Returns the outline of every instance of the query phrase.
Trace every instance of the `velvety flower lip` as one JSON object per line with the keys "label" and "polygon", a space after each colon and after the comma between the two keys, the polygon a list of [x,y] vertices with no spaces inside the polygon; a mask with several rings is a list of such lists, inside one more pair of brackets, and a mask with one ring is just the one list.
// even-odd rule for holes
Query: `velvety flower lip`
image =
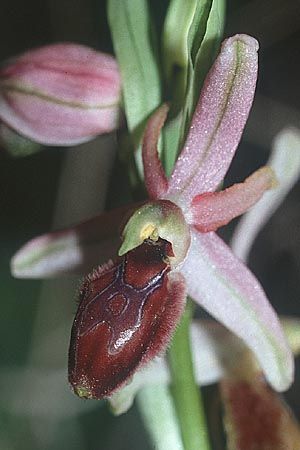
{"label": "velvety flower lip", "polygon": [[166,347],[182,314],[186,296],[186,288],[182,275],[171,271],[168,256],[173,254],[171,243],[159,238],[155,243],[151,240],[146,240],[140,245],[114,261],[101,266],[85,278],[80,290],[80,301],[73,324],[69,352],[68,377],[73,390],[79,397],[99,399],[110,396],[129,381],[134,372],[161,353]]}
{"label": "velvety flower lip", "polygon": [[115,60],[112,56],[101,53],[82,45],[67,43],[59,43],[28,51],[12,60],[2,67],[0,71],[0,119],[9,126],[30,139],[46,145],[73,145],[88,141],[98,134],[107,133],[118,127],[119,121],[119,106],[121,91],[121,81],[118,66]]}

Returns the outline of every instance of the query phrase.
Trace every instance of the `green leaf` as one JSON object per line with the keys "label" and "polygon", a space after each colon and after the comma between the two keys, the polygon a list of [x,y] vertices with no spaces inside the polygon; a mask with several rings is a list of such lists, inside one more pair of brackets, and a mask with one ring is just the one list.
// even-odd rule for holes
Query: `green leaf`
{"label": "green leaf", "polygon": [[171,94],[174,108],[174,102],[180,108],[186,92],[187,74],[189,61],[188,38],[189,30],[193,20],[197,4],[197,0],[188,0],[184,2],[180,0],[171,0],[169,6],[165,20],[162,39],[164,68],[167,85]]}
{"label": "green leaf", "polygon": [[13,157],[24,157],[36,153],[44,148],[41,144],[34,142],[23,136],[18,134],[13,130],[2,123],[0,126],[0,140],[2,145],[9,154]]}
{"label": "green leaf", "polygon": [[197,7],[189,30],[187,41],[189,56],[191,62],[193,67],[195,66],[195,62],[196,56],[204,38],[209,17],[213,2],[213,0],[202,0],[197,3]]}
{"label": "green leaf", "polygon": [[148,117],[161,102],[161,83],[157,53],[155,44],[156,40],[154,29],[152,25],[147,2],[144,0],[108,0],[108,17],[115,51],[120,68],[122,77],[124,102],[125,112],[129,129],[133,136],[135,147],[138,147],[143,129],[144,123]]}
{"label": "green leaf", "polygon": [[195,54],[193,84],[192,88],[193,90],[193,98],[192,111],[193,111],[199,98],[200,93],[205,77],[209,70],[218,52],[223,33],[225,16],[225,0],[213,0],[206,26],[206,31],[204,37]]}
{"label": "green leaf", "polygon": [[162,160],[166,175],[168,177],[171,175],[176,159],[178,151],[178,145],[180,137],[180,133],[182,120],[182,114],[180,111],[177,116],[169,121],[165,126],[162,131],[163,137],[163,145],[164,149],[168,149],[167,151],[161,152]]}
{"label": "green leaf", "polygon": [[201,89],[204,79],[217,53],[223,31],[225,8],[225,0],[189,0],[183,3],[179,0],[171,0],[165,22],[163,33],[163,54],[162,59],[165,64],[165,74],[172,102],[170,115],[172,122],[168,124],[163,131],[164,141],[163,159],[167,174],[170,174],[178,153],[184,141]]}
{"label": "green leaf", "polygon": [[206,25],[212,4],[212,0],[188,0],[186,3],[179,0],[171,0],[164,25],[163,36],[163,60],[165,64],[165,71],[168,84],[172,91],[171,96],[174,105],[173,107],[175,111],[182,107],[190,82],[192,81],[191,72],[194,66],[194,61],[199,47],[203,39],[206,29]]}
{"label": "green leaf", "polygon": [[190,57],[189,64],[187,92],[183,116],[182,140],[184,139],[187,131],[195,108],[200,95],[201,89],[205,78],[217,54],[223,32],[225,12],[225,0],[204,0],[199,2],[190,30],[188,37],[188,45]]}

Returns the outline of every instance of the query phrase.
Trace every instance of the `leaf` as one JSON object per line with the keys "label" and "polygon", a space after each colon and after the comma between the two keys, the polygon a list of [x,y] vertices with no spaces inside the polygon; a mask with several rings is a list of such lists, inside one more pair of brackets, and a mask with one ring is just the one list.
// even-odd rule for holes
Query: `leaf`
{"label": "leaf", "polygon": [[224,16],[224,0],[208,0],[196,1],[190,0],[184,3],[179,0],[172,0],[170,4],[165,22],[163,33],[163,52],[162,59],[165,64],[165,72],[172,103],[170,117],[174,116],[172,122],[168,123],[163,131],[164,139],[164,149],[162,155],[167,175],[170,174],[190,123],[191,117],[198,99],[203,82],[217,52],[223,30]]}
{"label": "leaf", "polygon": [[42,145],[36,142],[34,142],[25,137],[20,135],[10,128],[3,123],[0,123],[0,137],[1,143],[4,148],[12,157],[25,157],[38,152],[43,149]]}
{"label": "leaf", "polygon": [[163,35],[163,58],[166,81],[171,93],[172,100],[177,99],[175,102],[180,108],[185,96],[189,61],[188,36],[194,18],[197,7],[197,0],[188,0],[184,2],[180,0],[171,0],[169,6],[164,24]]}
{"label": "leaf", "polygon": [[197,51],[194,64],[194,74],[192,82],[192,95],[190,108],[192,113],[194,110],[199,97],[201,88],[203,84],[206,75],[211,66],[218,51],[223,32],[225,17],[225,0],[213,0],[209,16],[207,21],[205,34]]}
{"label": "leaf", "polygon": [[150,114],[161,102],[161,84],[157,54],[155,46],[155,36],[151,22],[148,6],[146,0],[108,0],[108,17],[114,46],[121,73],[123,85],[124,106],[129,129],[133,134],[135,144],[138,145],[140,140],[144,122]]}

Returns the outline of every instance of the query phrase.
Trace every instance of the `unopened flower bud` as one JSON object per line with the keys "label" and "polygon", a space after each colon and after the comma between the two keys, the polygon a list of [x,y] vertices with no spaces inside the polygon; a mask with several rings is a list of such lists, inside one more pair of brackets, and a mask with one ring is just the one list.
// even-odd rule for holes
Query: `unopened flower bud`
{"label": "unopened flower bud", "polygon": [[85,46],[68,43],[60,43],[28,51],[0,69],[0,118],[9,126],[32,140],[48,145],[73,145],[87,141],[99,134],[109,132],[117,128],[119,122],[120,76],[117,64],[113,57],[96,51]]}

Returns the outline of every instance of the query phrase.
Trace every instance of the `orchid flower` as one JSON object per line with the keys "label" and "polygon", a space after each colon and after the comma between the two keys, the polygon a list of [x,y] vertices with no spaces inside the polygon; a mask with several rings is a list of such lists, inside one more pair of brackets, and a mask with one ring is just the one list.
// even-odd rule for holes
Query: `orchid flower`
{"label": "orchid flower", "polygon": [[[208,74],[196,108],[186,142],[169,179],[165,175],[158,157],[157,143],[167,112],[164,105],[150,118],[145,131],[143,147],[143,159],[145,183],[151,201],[137,209],[126,224],[118,259],[100,267],[87,277],[81,290],[81,302],[74,322],[70,350],[69,378],[76,393],[83,397],[98,398],[111,395],[127,383],[136,370],[164,351],[181,316],[186,294],[245,342],[255,355],[269,383],[278,391],[286,389],[293,379],[293,358],[277,317],[256,278],[215,233],[217,229],[252,206],[266,190],[275,186],[275,178],[272,170],[264,166],[241,183],[219,192],[214,192],[223,180],[236,150],[251,107],[256,84],[258,43],[252,37],[237,35],[226,40],[216,61]],[[16,255],[13,261],[13,272],[20,277],[25,271],[49,275],[81,267],[85,259],[81,250],[91,248],[91,240],[85,232],[91,226],[95,231],[102,216],[76,228],[33,240]],[[106,234],[115,251],[115,225]],[[102,263],[100,251],[104,241],[100,231],[98,235],[98,263]],[[120,211],[105,214],[107,219],[121,215]],[[55,254],[61,257],[58,263]],[[71,262],[68,268],[68,254]],[[47,266],[49,256],[52,262]]]}
{"label": "orchid flower", "polygon": [[[268,192],[244,215],[235,229],[232,240],[235,244],[233,252],[246,258],[256,237],[272,212],[281,204],[285,197],[299,178],[300,172],[300,133],[298,129],[285,128],[275,138],[267,165],[272,166],[280,182],[276,188]],[[241,361],[242,355],[246,352],[249,360],[249,351],[242,341],[218,323],[204,320],[193,322],[190,332],[190,336],[193,352],[193,362],[197,383],[201,386],[218,382],[225,378],[230,379],[231,368],[237,363]],[[127,411],[132,404],[137,393],[146,386],[154,386],[170,382],[171,378],[168,369],[167,361],[163,358],[155,358],[157,359],[136,373],[130,383],[109,398],[109,402],[114,414],[121,414]],[[300,323],[298,318],[282,318],[281,324],[294,355],[298,357],[300,349]],[[260,374],[259,364],[254,365]],[[259,376],[262,384],[263,384],[263,377]],[[267,196],[269,201],[264,201]],[[259,379],[255,374],[255,380]],[[243,252],[246,247],[247,252]],[[283,410],[284,406],[281,401]]]}

